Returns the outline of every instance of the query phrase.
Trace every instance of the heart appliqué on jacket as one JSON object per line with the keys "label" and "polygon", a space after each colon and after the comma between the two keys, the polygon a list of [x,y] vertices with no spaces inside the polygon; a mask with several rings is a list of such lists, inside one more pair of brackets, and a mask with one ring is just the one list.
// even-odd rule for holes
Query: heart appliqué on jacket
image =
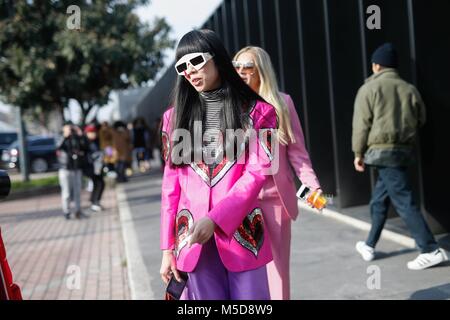
{"label": "heart appliqu\u00e9 on jacket", "polygon": [[250,214],[245,217],[242,223],[239,227],[234,233],[234,237],[242,246],[250,251],[257,257],[259,251],[262,246],[264,239],[264,230],[263,223],[262,212],[260,208],[255,208]]}
{"label": "heart appliqu\u00e9 on jacket", "polygon": [[210,169],[208,165],[203,162],[195,163],[191,163],[191,166],[196,173],[211,187],[215,186],[224,176],[228,171],[232,167],[236,161],[229,161],[225,156],[221,162]]}
{"label": "heart appliqu\u00e9 on jacket", "polygon": [[167,161],[169,156],[170,150],[170,142],[168,134],[166,132],[162,132],[161,138],[162,152],[163,157],[164,161]]}
{"label": "heart appliqu\u00e9 on jacket", "polygon": [[[224,155],[221,153],[216,157],[223,156],[223,157],[220,163],[216,164],[210,168],[210,166],[202,161],[200,162],[192,162],[190,165],[193,170],[207,183],[209,187],[214,187],[225,175],[233,166],[237,161],[235,160],[231,161]],[[246,148],[246,140],[240,146],[237,154],[237,158],[241,157]]]}
{"label": "heart appliqu\u00e9 on jacket", "polygon": [[183,247],[187,245],[188,241],[187,236],[190,228],[192,228],[193,222],[193,217],[191,213],[187,209],[183,209],[177,214],[176,219],[176,234],[175,232],[176,237],[175,252],[177,258]]}

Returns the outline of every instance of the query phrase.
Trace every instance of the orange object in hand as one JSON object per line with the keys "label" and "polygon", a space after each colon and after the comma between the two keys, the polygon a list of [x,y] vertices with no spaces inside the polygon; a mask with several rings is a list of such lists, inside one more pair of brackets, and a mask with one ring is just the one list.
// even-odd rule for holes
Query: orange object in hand
{"label": "orange object in hand", "polygon": [[318,190],[313,191],[308,187],[306,185],[302,185],[298,191],[296,196],[309,204],[315,208],[319,210],[322,210],[326,205],[327,201],[326,197],[321,194]]}
{"label": "orange object in hand", "polygon": [[316,190],[317,191],[313,191],[306,201],[314,207],[320,210],[324,208],[327,202],[327,199],[321,194],[318,195],[319,192]]}

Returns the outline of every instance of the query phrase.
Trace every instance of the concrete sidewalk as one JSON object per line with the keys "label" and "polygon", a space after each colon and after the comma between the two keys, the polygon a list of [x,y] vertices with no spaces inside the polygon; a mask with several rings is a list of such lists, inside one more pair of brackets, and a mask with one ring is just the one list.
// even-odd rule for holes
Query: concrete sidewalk
{"label": "concrete sidewalk", "polygon": [[[160,230],[160,211],[161,189],[162,176],[159,170],[153,171],[148,175],[144,175],[132,177],[128,183],[119,185],[117,189],[121,213],[122,225],[124,229],[127,256],[131,259],[129,267],[129,276],[131,289],[133,298],[149,299],[164,299],[164,287],[161,279],[159,273],[161,258],[161,252],[159,248]],[[140,285],[144,278],[147,282],[142,285]],[[132,266],[131,261],[135,263]]]}
{"label": "concrete sidewalk", "polygon": [[[104,212],[92,214],[88,219],[67,221],[62,217],[59,194],[49,194],[27,199],[15,200],[0,203],[0,223],[14,279],[21,287],[24,299],[163,299],[165,289],[159,275],[161,256],[159,245],[161,172],[155,168],[149,174],[133,176],[128,183],[117,185],[115,190],[107,188],[103,197]],[[393,236],[384,234],[379,244],[377,259],[370,263],[364,262],[354,250],[355,241],[366,239],[367,233],[361,225],[367,222],[362,219],[355,223],[348,220],[349,216],[330,212],[319,214],[308,209],[302,209],[299,219],[292,226],[291,276],[292,299],[450,299],[450,263],[421,271],[411,271],[406,268],[406,262],[414,258],[418,253],[411,245],[411,239],[395,232]],[[87,204],[88,193],[84,192],[83,203]],[[351,218],[359,218],[355,211]]]}
{"label": "concrete sidewalk", "polygon": [[[291,274],[291,286],[292,299],[450,299],[450,262],[422,271],[411,271],[406,268],[406,263],[416,257],[419,252],[395,238],[383,236],[378,246],[377,259],[369,263],[363,261],[354,248],[356,242],[365,239],[367,235],[366,231],[327,215],[314,212],[303,208],[299,218],[292,226]],[[148,283],[138,289],[136,294],[149,299],[162,299],[164,295],[164,287],[159,275],[161,256],[159,248],[159,237],[161,174],[160,171],[132,178],[129,183],[120,186],[119,197],[125,202],[133,228],[132,234],[138,246],[127,246],[127,250],[133,250],[133,256],[138,256],[137,261],[145,266],[140,265],[135,268],[130,267],[132,283],[144,278]]]}
{"label": "concrete sidewalk", "polygon": [[[23,298],[37,300],[46,299],[50,300],[61,299],[130,299],[130,293],[128,281],[125,255],[116,198],[115,190],[106,188],[102,202],[106,210],[98,213],[92,213],[89,218],[80,220],[72,219],[68,221],[62,215],[59,193],[45,194],[27,199],[14,200],[0,203],[0,224],[9,262],[12,270],[15,282],[21,287]],[[87,204],[88,193],[83,192],[83,204]],[[85,213],[91,213],[88,209]]]}

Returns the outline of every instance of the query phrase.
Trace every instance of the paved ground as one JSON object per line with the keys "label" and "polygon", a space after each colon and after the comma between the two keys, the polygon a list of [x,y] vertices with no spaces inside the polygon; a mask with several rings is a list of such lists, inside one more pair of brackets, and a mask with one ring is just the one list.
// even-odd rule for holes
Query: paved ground
{"label": "paved ground", "polygon": [[[22,288],[23,299],[51,299],[130,299],[127,271],[121,228],[117,207],[116,195],[114,189],[106,189],[103,200],[104,212],[92,214],[88,219],[78,220],[73,219],[68,221],[63,218],[60,208],[60,201],[59,194],[49,194],[31,198],[4,202],[0,203],[0,223],[9,261],[13,272],[15,282]],[[83,196],[83,203],[87,205],[86,192]]]}
{"label": "paved ground", "polygon": [[[9,201],[0,203],[0,223],[15,281],[20,285],[25,299],[129,299],[133,297],[152,299],[163,299],[164,287],[159,275],[161,257],[159,238],[161,171],[153,169],[150,174],[133,176],[128,183],[122,184],[116,190],[108,189],[105,193],[103,203],[107,210],[101,213],[94,213],[89,219],[65,221],[61,215],[59,194],[49,194],[27,199]],[[423,271],[408,271],[405,263],[417,256],[417,251],[384,238],[379,242],[377,259],[370,263],[364,262],[354,250],[354,243],[366,237],[367,232],[315,212],[302,210],[299,218],[293,225],[291,265],[292,299],[450,299],[450,263]],[[397,221],[390,229],[404,230]],[[352,217],[358,217],[358,212],[353,212]],[[86,192],[82,198],[86,204]],[[361,212],[361,217],[367,213]]]}
{"label": "paved ground", "polygon": [[[419,253],[415,250],[385,239],[381,240],[378,247],[378,259],[370,263],[364,262],[354,250],[356,241],[365,239],[367,232],[313,212],[303,210],[300,217],[293,225],[291,266],[292,298],[297,299],[450,299],[450,263],[423,271],[409,271],[405,264]],[[130,182],[123,186],[135,226],[136,233],[151,289],[151,299],[162,299],[164,288],[159,276],[161,254],[159,250],[159,223],[161,174],[156,172],[149,175],[132,178]]]}
{"label": "paved ground", "polygon": [[160,172],[154,172],[149,175],[145,175],[131,178],[129,183],[120,185],[123,188],[134,225],[135,234],[139,248],[130,248],[141,254],[145,268],[144,272],[148,273],[144,276],[138,274],[137,279],[147,276],[150,286],[151,293],[147,297],[151,299],[163,299],[164,295],[164,288],[159,273],[161,258],[161,252],[159,249],[159,243],[160,235],[159,228],[160,224],[161,176]]}
{"label": "paved ground", "polygon": [[[369,263],[362,260],[354,249],[354,244],[359,240],[364,240],[368,233],[342,223],[315,213],[303,212],[298,221],[293,225],[292,265],[292,293],[294,299],[450,299],[450,263],[423,271],[411,271],[406,268],[407,261],[414,259],[418,253],[415,249],[408,248],[388,240],[382,239],[377,246],[377,259]],[[379,290],[376,285],[376,281],[372,281],[374,274],[379,274]]]}

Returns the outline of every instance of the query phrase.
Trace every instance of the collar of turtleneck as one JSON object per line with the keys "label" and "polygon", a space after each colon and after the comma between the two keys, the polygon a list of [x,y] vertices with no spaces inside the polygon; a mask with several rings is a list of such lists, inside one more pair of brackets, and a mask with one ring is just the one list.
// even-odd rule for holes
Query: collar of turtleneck
{"label": "collar of turtleneck", "polygon": [[202,99],[206,102],[215,102],[222,101],[224,97],[224,90],[221,86],[220,88],[209,91],[200,92],[200,95]]}

